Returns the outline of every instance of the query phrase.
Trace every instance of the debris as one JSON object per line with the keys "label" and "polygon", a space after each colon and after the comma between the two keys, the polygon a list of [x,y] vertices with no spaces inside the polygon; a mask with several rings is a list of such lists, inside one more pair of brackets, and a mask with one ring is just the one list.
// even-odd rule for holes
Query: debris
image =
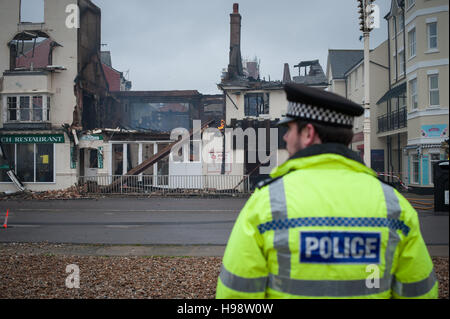
{"label": "debris", "polygon": [[85,198],[82,186],[73,186],[66,189],[60,190],[53,190],[41,192],[33,192],[27,191],[19,193],[8,194],[0,195],[0,200],[36,200],[59,199],[72,199]]}

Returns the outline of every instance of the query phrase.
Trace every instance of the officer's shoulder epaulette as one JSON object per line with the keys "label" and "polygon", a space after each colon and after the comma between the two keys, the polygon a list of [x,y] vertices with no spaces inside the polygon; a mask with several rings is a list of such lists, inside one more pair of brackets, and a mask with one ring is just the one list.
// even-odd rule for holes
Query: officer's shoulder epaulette
{"label": "officer's shoulder epaulette", "polygon": [[283,177],[284,176],[278,176],[280,177],[272,178],[267,178],[261,181],[256,184],[256,188],[260,189],[265,186],[266,186],[279,179]]}

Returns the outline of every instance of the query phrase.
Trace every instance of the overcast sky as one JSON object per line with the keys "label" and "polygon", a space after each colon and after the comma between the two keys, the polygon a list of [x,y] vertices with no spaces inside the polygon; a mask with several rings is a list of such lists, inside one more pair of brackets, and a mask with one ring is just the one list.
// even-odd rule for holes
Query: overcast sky
{"label": "overcast sky", "polygon": [[[256,56],[261,62],[260,67],[261,78],[281,81],[284,63],[289,63],[291,76],[298,75],[298,68],[292,68],[301,61],[319,59],[325,73],[328,49],[363,49],[363,42],[358,39],[363,34],[359,31],[357,7],[357,0],[240,0],[92,0],[102,10],[102,43],[106,44],[101,50],[111,51],[113,67],[122,72],[129,70],[129,78],[132,82],[134,90],[196,90],[204,94],[219,94],[216,84],[220,82],[221,70],[228,65],[230,29],[230,15],[234,2],[239,2],[239,11],[242,17],[241,42],[241,53],[243,58],[252,58]],[[375,47],[387,39],[386,22],[383,17],[389,12],[390,0],[375,0],[380,9],[380,28],[371,32],[371,48]]]}

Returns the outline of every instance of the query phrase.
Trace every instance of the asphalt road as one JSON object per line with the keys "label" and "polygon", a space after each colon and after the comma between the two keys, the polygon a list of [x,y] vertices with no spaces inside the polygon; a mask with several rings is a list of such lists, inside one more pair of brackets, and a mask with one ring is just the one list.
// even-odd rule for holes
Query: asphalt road
{"label": "asphalt road", "polygon": [[[36,201],[0,201],[0,223],[3,224],[7,210],[9,208],[8,229],[0,228],[0,242],[39,242],[85,244],[160,245],[226,245],[229,235],[240,210],[246,202],[246,198],[227,198],[215,199],[193,198],[150,198],[146,199],[126,198],[111,198],[95,200],[58,200]],[[419,213],[422,234],[427,245],[448,246],[449,234],[449,214],[438,214],[428,211]]]}

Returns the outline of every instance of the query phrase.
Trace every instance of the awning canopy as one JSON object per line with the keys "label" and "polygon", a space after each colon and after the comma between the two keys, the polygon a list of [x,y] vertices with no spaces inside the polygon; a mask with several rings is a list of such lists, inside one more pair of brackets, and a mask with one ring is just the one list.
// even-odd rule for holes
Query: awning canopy
{"label": "awning canopy", "polygon": [[391,89],[385,94],[383,96],[377,103],[377,105],[382,103],[392,98],[399,96],[404,93],[406,93],[406,82],[403,83]]}

